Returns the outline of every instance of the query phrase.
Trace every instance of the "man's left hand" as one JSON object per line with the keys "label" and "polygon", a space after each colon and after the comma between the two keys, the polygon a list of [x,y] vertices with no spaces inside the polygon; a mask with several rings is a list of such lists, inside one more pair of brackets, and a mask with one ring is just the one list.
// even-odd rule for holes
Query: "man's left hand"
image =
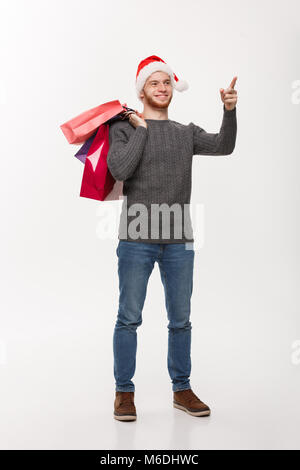
{"label": "man's left hand", "polygon": [[236,75],[231,82],[228,88],[224,90],[223,88],[220,89],[220,93],[222,102],[223,102],[226,109],[227,110],[232,110],[235,108],[237,101],[237,92],[234,88],[237,79]]}

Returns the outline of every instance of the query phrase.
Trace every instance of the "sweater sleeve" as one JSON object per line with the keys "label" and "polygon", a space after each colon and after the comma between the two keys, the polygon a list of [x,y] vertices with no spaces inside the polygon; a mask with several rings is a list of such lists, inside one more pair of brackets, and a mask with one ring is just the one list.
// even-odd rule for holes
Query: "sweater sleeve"
{"label": "sweater sleeve", "polygon": [[132,133],[128,131],[128,127],[126,130],[126,123],[123,121],[116,121],[110,125],[109,132],[109,142],[110,144],[107,156],[107,165],[111,173],[115,180],[124,181],[130,177],[134,172],[142,155],[147,137],[147,129],[142,126],[138,126]]}
{"label": "sweater sleeve", "polygon": [[193,155],[228,155],[232,153],[235,147],[237,130],[236,107],[232,110],[226,110],[224,103],[223,106],[223,119],[219,133],[208,133],[202,128],[196,125],[193,122],[189,124],[193,126]]}

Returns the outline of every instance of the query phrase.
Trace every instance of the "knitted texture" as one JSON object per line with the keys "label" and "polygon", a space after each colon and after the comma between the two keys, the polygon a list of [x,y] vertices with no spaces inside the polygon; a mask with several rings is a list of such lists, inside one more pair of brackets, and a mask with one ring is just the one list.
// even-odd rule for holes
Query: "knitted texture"
{"label": "knitted texture", "polygon": [[123,202],[120,220],[118,238],[122,240],[141,242],[162,243],[177,243],[194,242],[194,237],[190,213],[190,204],[192,180],[192,163],[194,155],[206,155],[215,156],[230,155],[235,147],[237,130],[236,107],[229,112],[223,104],[223,119],[219,133],[209,133],[191,121],[187,126],[170,119],[164,120],[145,119],[148,127],[139,126],[135,128],[126,120],[117,120],[110,124],[109,131],[109,151],[107,157],[107,165],[112,175],[116,180],[123,181],[123,193],[125,197]]}

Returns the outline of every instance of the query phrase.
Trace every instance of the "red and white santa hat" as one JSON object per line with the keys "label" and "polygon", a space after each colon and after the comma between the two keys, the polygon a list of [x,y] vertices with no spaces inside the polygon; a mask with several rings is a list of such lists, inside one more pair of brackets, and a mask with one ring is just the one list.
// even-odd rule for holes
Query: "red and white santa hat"
{"label": "red and white santa hat", "polygon": [[158,71],[162,71],[168,74],[170,77],[173,88],[181,92],[186,90],[190,87],[187,82],[183,80],[179,80],[177,76],[173,72],[170,66],[165,63],[165,61],[156,55],[152,55],[144,59],[139,63],[136,75],[136,89],[138,98],[142,101],[140,97],[140,92],[142,91],[146,81],[149,76],[153,73]]}

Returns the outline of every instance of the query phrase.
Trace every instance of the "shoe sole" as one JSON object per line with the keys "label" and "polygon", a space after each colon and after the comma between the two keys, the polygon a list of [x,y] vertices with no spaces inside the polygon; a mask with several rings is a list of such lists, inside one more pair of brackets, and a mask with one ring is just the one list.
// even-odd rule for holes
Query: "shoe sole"
{"label": "shoe sole", "polygon": [[173,403],[174,408],[176,408],[184,411],[189,414],[193,416],[209,416],[210,414],[210,410],[206,410],[195,412],[190,411],[186,408],[183,406],[176,403]]}
{"label": "shoe sole", "polygon": [[137,417],[133,415],[115,415],[114,413],[114,417],[116,420],[125,421],[133,421],[137,419]]}

